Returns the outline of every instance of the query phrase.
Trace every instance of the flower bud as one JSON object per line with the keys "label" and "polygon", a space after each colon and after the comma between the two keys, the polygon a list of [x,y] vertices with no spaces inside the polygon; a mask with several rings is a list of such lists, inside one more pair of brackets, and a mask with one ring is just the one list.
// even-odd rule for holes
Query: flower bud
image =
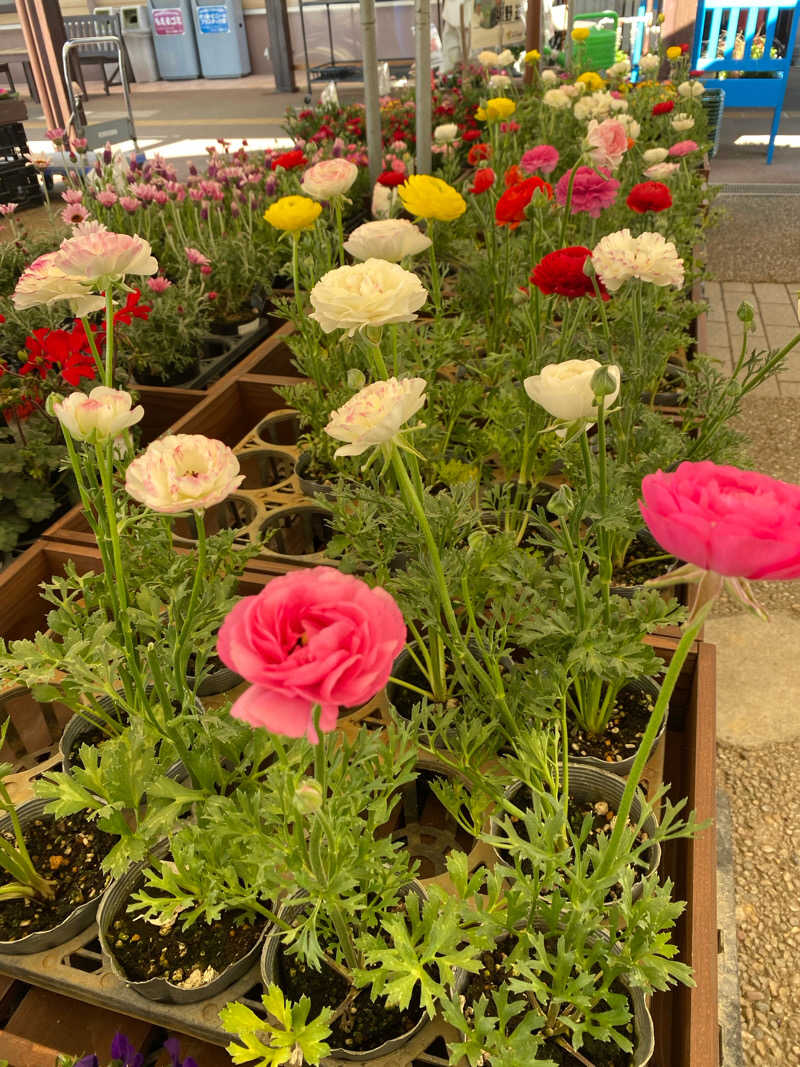
{"label": "flower bud", "polygon": [[361,390],[366,384],[366,378],[363,372],[358,368],[350,368],[347,373],[347,377],[346,379],[348,387],[355,390]]}
{"label": "flower bud", "polygon": [[619,386],[619,381],[614,377],[606,366],[601,366],[592,374],[591,385],[592,391],[595,397],[604,397],[614,395],[618,392]]}
{"label": "flower bud", "polygon": [[320,810],[323,801],[321,784],[315,779],[306,777],[295,789],[293,800],[293,806],[302,815],[312,814]]}
{"label": "flower bud", "polygon": [[574,511],[574,495],[572,489],[565,484],[560,487],[550,498],[547,505],[548,510],[555,515],[562,518],[568,517]]}
{"label": "flower bud", "polygon": [[746,301],[742,301],[737,309],[737,316],[740,321],[746,324],[752,323],[754,316],[754,308]]}
{"label": "flower bud", "polygon": [[512,296],[512,302],[514,306],[520,306],[530,301],[530,293],[527,287],[520,286],[514,289]]}

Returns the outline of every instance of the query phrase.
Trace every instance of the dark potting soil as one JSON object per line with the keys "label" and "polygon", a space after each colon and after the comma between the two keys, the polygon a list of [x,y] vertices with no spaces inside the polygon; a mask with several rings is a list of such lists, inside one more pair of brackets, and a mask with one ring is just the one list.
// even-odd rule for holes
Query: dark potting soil
{"label": "dark potting soil", "polygon": [[655,696],[632,686],[621,689],[617,697],[614,713],[602,735],[594,736],[584,731],[573,721],[568,723],[569,750],[570,756],[589,756],[611,764],[631,757],[636,753],[653,709]]}
{"label": "dark potting soil", "polygon": [[[219,918],[210,923],[199,920],[185,930],[181,929],[180,916],[169,926],[158,927],[126,911],[130,897],[123,904],[119,914],[112,922],[108,938],[120,965],[130,980],[139,981],[160,977],[185,988],[196,988],[209,982],[228,967],[248,953],[258,943],[267,921],[236,921],[242,917],[233,911],[223,912]],[[140,883],[132,889],[132,893],[142,887]]]}
{"label": "dark potting soil", "polygon": [[[420,1016],[419,994],[413,995],[408,1008],[404,1011],[386,1006],[383,1000],[371,1001],[368,988],[358,993],[343,1013],[332,1022],[332,1035],[327,1042],[331,1047],[359,1051],[376,1048],[388,1040],[402,1036],[418,1023]],[[287,996],[295,1001],[304,995],[310,998],[312,1017],[323,1007],[338,1008],[347,997],[350,987],[346,979],[323,962],[320,972],[309,968],[296,956],[287,955],[279,948],[277,955],[279,984]]]}
{"label": "dark potting soil", "polygon": [[[0,941],[14,941],[35,932],[46,931],[58,926],[75,908],[101,895],[111,878],[100,870],[101,861],[114,845],[117,838],[99,829],[81,813],[54,820],[48,815],[29,823],[24,830],[24,840],[34,866],[38,873],[52,882],[55,895],[52,900],[34,899],[0,901]],[[10,876],[0,871],[0,886],[12,881]],[[13,833],[5,833],[6,840],[13,841]]]}
{"label": "dark potting soil", "polygon": [[[505,964],[506,956],[501,944],[491,952],[484,952],[481,957],[483,965],[481,972],[471,976],[465,990],[465,1015],[472,1013],[472,1005],[484,995],[489,1002],[487,1015],[494,1015],[492,1000],[492,991],[499,988],[513,977],[511,970]],[[624,1052],[613,1042],[602,1042],[587,1034],[580,1050],[581,1055],[595,1067],[631,1067],[632,1055]],[[549,1058],[560,1067],[580,1067],[581,1063],[569,1050],[564,1048],[553,1038],[549,1038],[544,1043],[540,1054]],[[508,1022],[507,1029],[511,1031],[531,1005],[520,1002],[520,1015]],[[635,1043],[635,1030],[632,1019],[623,1030],[630,1040]],[[599,1007],[606,1010],[607,1005],[601,1000]],[[625,992],[622,988],[615,988],[615,992]],[[569,1031],[564,1035],[569,1041]]]}
{"label": "dark potting soil", "polygon": [[[677,565],[677,560],[672,556],[663,557],[659,551],[651,546],[634,543],[630,547],[623,566],[614,568],[612,575],[612,585],[621,588],[633,588],[642,584],[649,579],[660,578]],[[660,557],[653,560],[654,555]],[[648,562],[639,562],[643,560]]]}

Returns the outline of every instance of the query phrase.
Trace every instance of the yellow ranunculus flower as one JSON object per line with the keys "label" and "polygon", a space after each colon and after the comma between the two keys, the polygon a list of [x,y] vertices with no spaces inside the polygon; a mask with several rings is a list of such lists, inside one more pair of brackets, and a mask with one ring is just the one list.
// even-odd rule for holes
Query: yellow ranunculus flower
{"label": "yellow ranunculus flower", "polygon": [[591,92],[604,89],[606,83],[598,74],[592,71],[587,71],[580,75],[575,81],[585,84],[586,88]]}
{"label": "yellow ranunculus flower", "polygon": [[541,56],[540,52],[535,49],[528,51],[525,54],[524,60],[526,64],[531,64],[536,63],[540,60]]}
{"label": "yellow ranunculus flower", "polygon": [[416,217],[441,221],[452,221],[464,214],[466,207],[466,202],[459,192],[445,181],[429,175],[409,175],[404,184],[398,187],[398,194],[405,209]]}
{"label": "yellow ranunculus flower", "polygon": [[580,27],[575,27],[571,32],[572,40],[578,42],[586,40],[590,35],[590,28],[585,26]]}
{"label": "yellow ranunculus flower", "polygon": [[666,56],[670,61],[678,59],[682,54],[682,49],[678,46],[669,46],[666,51]]}
{"label": "yellow ranunculus flower", "polygon": [[516,109],[516,105],[514,101],[505,97],[495,97],[487,101],[486,108],[486,113],[488,120],[505,120],[515,113]]}
{"label": "yellow ranunculus flower", "polygon": [[277,229],[292,233],[307,229],[311,229],[322,210],[322,204],[308,197],[299,195],[286,195],[270,205],[263,215],[264,219]]}
{"label": "yellow ranunculus flower", "polygon": [[475,114],[475,118],[479,121],[486,121],[487,117],[487,113],[485,108],[479,106],[476,110]]}

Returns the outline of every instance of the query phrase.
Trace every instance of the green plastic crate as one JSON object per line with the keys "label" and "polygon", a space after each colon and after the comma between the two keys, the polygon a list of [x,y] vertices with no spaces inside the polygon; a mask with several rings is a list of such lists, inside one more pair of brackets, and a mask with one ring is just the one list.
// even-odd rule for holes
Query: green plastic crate
{"label": "green plastic crate", "polygon": [[583,70],[605,70],[615,62],[617,43],[617,32],[619,16],[616,11],[607,10],[599,12],[582,13],[575,19],[574,27],[588,26],[590,34],[586,40],[574,43],[574,53]]}

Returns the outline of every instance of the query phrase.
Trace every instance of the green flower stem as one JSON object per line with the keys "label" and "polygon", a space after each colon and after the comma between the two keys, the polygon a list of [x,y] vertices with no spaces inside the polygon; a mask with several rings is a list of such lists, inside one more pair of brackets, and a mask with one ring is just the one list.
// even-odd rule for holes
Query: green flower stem
{"label": "green flower stem", "polygon": [[580,568],[578,553],[572,540],[566,520],[562,516],[561,523],[573,584],[578,615],[578,630],[583,630],[585,626],[586,612],[585,606],[584,589]]}
{"label": "green flower stem", "polygon": [[431,282],[431,296],[437,316],[441,311],[441,280],[435,250],[435,221],[432,217],[427,220],[427,235],[431,240],[431,244],[429,249]]}
{"label": "green flower stem", "polygon": [[292,275],[295,301],[295,305],[298,317],[302,319],[302,309],[300,295],[298,247],[299,245],[299,232],[291,231],[292,251]]}
{"label": "green flower stem", "polygon": [[[600,396],[598,406],[598,476],[601,519],[606,517],[608,500],[607,473],[606,415],[605,406],[605,396]],[[598,546],[600,550],[599,573],[601,581],[604,605],[604,616],[606,625],[610,626],[611,619],[610,606],[610,587],[613,570],[608,541],[605,530],[599,530],[598,535]]]}
{"label": "green flower stem", "polygon": [[178,728],[172,729],[167,724],[173,723],[172,705],[158,658],[151,644],[145,652],[152,676],[155,692],[161,705],[163,715],[161,721],[154,713],[149,701],[145,698],[141,705],[144,716],[153,726],[158,734],[172,743],[191,778],[194,788],[200,787],[202,783],[193,766],[190,750],[184,742]]}
{"label": "green flower stem", "polygon": [[103,380],[105,371],[104,364],[98,350],[94,333],[90,326],[88,319],[81,315],[80,319],[91,351],[95,362],[100,379]]}
{"label": "green flower stem", "polygon": [[105,363],[104,385],[113,389],[114,329],[113,298],[113,288],[110,284],[106,290],[105,294],[106,307],[105,311],[106,317]]}
{"label": "green flower stem", "polygon": [[[25,896],[34,894],[51,900],[54,896],[54,885],[37,872],[26,846],[22,829],[13,801],[4,782],[0,782],[0,809],[5,811],[11,822],[15,840],[14,845],[0,837],[0,865],[11,874],[19,884],[16,888],[15,896]],[[33,892],[26,893],[26,888]]]}
{"label": "green flower stem", "polygon": [[616,820],[607,848],[598,870],[599,876],[607,872],[615,859],[629,816],[635,793],[654,743],[666,714],[670,699],[692,644],[697,637],[713,605],[712,599],[702,607],[694,620],[684,631],[671,660],[654,707],[643,735],[627,781],[623,796],[618,806]]}
{"label": "green flower stem", "polygon": [[567,719],[567,703],[566,692],[561,696],[561,712],[560,716],[561,722],[562,754],[562,760],[561,781],[560,785],[564,811],[565,834],[568,823],[569,805],[569,753]]}
{"label": "green flower stem", "polygon": [[591,458],[586,431],[584,430],[580,435],[581,453],[583,462],[585,479],[586,479],[587,489],[591,489],[593,485],[593,474]]}
{"label": "green flower stem", "polygon": [[183,693],[189,654],[189,650],[186,646],[200,590],[206,579],[207,538],[203,510],[195,510],[194,514],[197,531],[198,553],[194,579],[188,608],[182,625],[175,652],[176,683],[179,691]]}
{"label": "green flower stem", "polygon": [[342,196],[335,196],[333,199],[333,207],[338,238],[338,256],[340,266],[345,266],[345,261],[344,236],[343,229],[342,206]]}
{"label": "green flower stem", "polygon": [[559,247],[563,247],[565,243],[566,232],[570,216],[574,183],[575,182],[579,161],[576,161],[571,170],[568,184],[566,202],[564,206],[564,213],[559,240]]}
{"label": "green flower stem", "polygon": [[371,365],[370,369],[377,379],[388,379],[389,375],[381,348],[382,327],[367,326],[362,335],[366,342],[367,348],[367,358]]}

